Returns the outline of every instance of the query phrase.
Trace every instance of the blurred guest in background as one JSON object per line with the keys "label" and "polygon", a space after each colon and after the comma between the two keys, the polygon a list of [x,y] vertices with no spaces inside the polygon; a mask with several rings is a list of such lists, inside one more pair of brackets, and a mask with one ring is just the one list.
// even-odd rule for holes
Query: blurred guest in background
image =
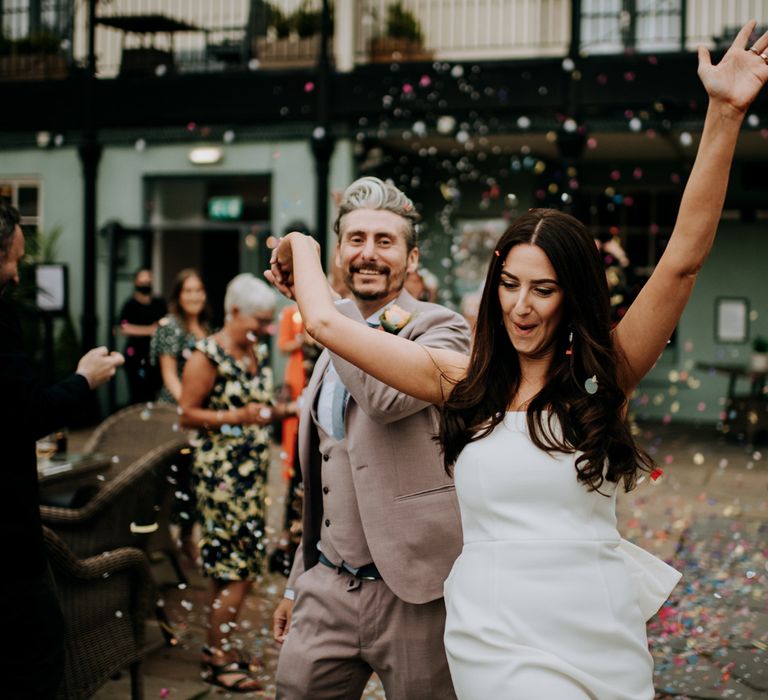
{"label": "blurred guest in background", "polygon": [[[294,303],[282,309],[279,320],[277,345],[280,351],[288,356],[283,379],[283,390],[287,398],[296,401],[301,394],[306,384],[307,374],[305,368],[305,361],[303,349],[308,336],[305,335],[303,323],[298,308]],[[298,417],[292,416],[282,420],[282,452],[283,474],[288,481],[293,474],[298,426]]]}
{"label": "blurred guest in background", "polygon": [[438,281],[435,275],[425,268],[419,268],[408,273],[405,280],[404,288],[417,300],[436,303],[438,294]]}
{"label": "blurred guest in background", "polygon": [[169,403],[178,403],[181,393],[181,379],[184,367],[197,342],[210,334],[209,316],[206,304],[207,299],[205,287],[199,274],[193,268],[185,268],[177,274],[169,302],[169,313],[160,320],[150,342],[150,356],[152,364],[159,367],[162,380],[162,387],[158,398]]}
{"label": "blurred guest in background", "polygon": [[477,290],[468,292],[462,296],[460,304],[460,311],[462,315],[468,323],[473,332],[476,324],[484,287],[482,283]]}
{"label": "blurred guest in background", "polygon": [[[283,380],[283,391],[287,400],[296,401],[305,387],[307,378],[312,372],[306,370],[304,349],[305,343],[314,343],[305,333],[302,320],[295,303],[282,308],[279,319],[277,343],[278,348],[287,358]],[[284,477],[289,481],[293,474],[298,426],[298,417],[292,416],[282,420],[282,456]],[[298,231],[310,236],[309,227],[302,221],[295,221],[287,225],[283,233],[286,235],[292,231]]]}
{"label": "blurred guest in background", "polygon": [[[298,448],[298,429],[299,419],[297,415],[284,419],[282,423],[282,453],[283,475],[287,483],[287,489],[285,501],[284,528],[277,547],[270,561],[270,571],[280,572],[288,577],[293,561],[293,557],[301,537],[301,513],[303,492],[301,474],[297,460]],[[305,331],[297,305],[292,304],[283,308],[280,318],[278,340],[278,349],[290,355],[284,373],[283,399],[290,401],[299,402],[307,382],[312,373],[316,361],[322,349]]]}
{"label": "blurred guest in background", "polygon": [[212,580],[208,644],[203,650],[202,662],[208,682],[236,692],[249,692],[260,688],[249,659],[243,659],[229,635],[234,628],[242,604],[256,577],[261,573],[265,554],[265,498],[269,461],[270,423],[296,413],[294,403],[274,405],[272,376],[267,357],[267,345],[262,342],[273,317],[276,300],[271,288],[250,274],[240,274],[229,283],[225,297],[225,324],[219,332],[199,342],[184,368],[180,404],[183,424],[199,429],[194,451],[192,475],[202,533],[201,549],[204,571]]}
{"label": "blurred guest in background", "polygon": [[[205,338],[210,331],[205,287],[198,272],[190,267],[177,273],[169,302],[170,313],[161,319],[150,343],[150,359],[153,367],[159,367],[162,380],[159,400],[171,403],[178,403],[181,393],[181,377],[187,360],[192,353],[197,342]],[[179,526],[180,549],[192,563],[196,562],[199,554],[193,535],[196,511],[194,493],[190,483],[191,456],[188,449],[179,453],[176,459],[176,495],[171,514],[171,522]]]}
{"label": "blurred guest in background", "polygon": [[148,269],[141,269],[134,276],[134,293],[125,303],[120,313],[119,333],[127,338],[125,349],[125,370],[128,381],[130,403],[135,404],[154,400],[160,386],[159,373],[149,362],[150,340],[158,325],[158,321],[166,314],[166,303],[160,298],[152,295],[152,272]]}

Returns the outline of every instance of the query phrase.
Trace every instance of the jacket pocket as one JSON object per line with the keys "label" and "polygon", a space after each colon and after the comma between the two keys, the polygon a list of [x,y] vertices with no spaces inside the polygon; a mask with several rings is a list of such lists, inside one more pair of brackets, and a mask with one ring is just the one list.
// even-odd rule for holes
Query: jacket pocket
{"label": "jacket pocket", "polygon": [[452,483],[447,483],[436,487],[398,496],[393,499],[397,502],[405,501],[425,496],[455,491],[455,485]]}

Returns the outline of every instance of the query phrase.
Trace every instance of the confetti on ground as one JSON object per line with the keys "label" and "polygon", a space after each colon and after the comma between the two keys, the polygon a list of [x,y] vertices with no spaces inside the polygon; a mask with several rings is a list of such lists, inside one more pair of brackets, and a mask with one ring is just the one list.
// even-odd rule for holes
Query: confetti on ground
{"label": "confetti on ground", "polygon": [[655,674],[658,697],[717,698],[748,699],[767,696],[768,692],[768,574],[766,567],[768,552],[768,523],[733,520],[726,518],[711,518],[698,521],[683,534],[673,565],[683,573],[683,579],[667,603],[648,626],[649,640],[656,665]]}

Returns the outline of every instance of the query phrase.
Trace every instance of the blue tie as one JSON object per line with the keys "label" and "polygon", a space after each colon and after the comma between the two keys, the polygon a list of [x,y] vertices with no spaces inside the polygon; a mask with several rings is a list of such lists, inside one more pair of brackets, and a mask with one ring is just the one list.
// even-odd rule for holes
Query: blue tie
{"label": "blue tie", "polygon": [[[349,393],[339,376],[337,374],[332,399],[332,427],[333,437],[338,440],[342,440],[345,436],[345,413],[346,405]],[[379,328],[381,324],[367,321],[368,326],[374,328]]]}
{"label": "blue tie", "polygon": [[348,391],[338,375],[337,375],[332,398],[332,427],[333,437],[337,440],[342,440],[345,436],[345,430],[344,417]]}

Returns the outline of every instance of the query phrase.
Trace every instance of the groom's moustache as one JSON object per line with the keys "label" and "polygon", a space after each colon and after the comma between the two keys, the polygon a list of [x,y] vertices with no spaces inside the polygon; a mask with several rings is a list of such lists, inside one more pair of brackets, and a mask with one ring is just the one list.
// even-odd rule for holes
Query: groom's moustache
{"label": "groom's moustache", "polygon": [[367,265],[363,266],[354,266],[349,268],[352,273],[359,273],[363,270],[373,270],[377,272],[382,274],[389,275],[391,271],[388,266],[378,265]]}

